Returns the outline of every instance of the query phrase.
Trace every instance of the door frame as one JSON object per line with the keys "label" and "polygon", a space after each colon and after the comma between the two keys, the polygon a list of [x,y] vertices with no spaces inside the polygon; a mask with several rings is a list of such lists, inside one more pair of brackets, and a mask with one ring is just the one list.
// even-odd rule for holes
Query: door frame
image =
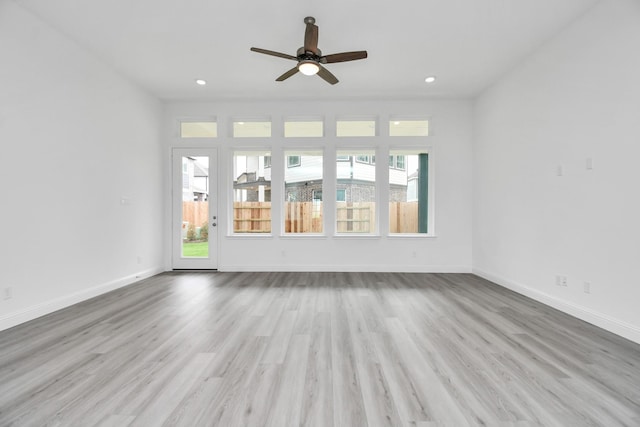
{"label": "door frame", "polygon": [[[217,270],[218,266],[219,243],[218,230],[219,219],[218,210],[218,164],[216,148],[181,148],[172,148],[171,159],[171,175],[172,183],[171,198],[172,202],[171,247],[171,265],[174,270],[192,269],[197,270]],[[209,169],[208,184],[209,192],[208,201],[209,207],[208,228],[208,258],[195,258],[182,256],[182,199],[183,181],[182,160],[184,156],[202,157],[209,156]]]}

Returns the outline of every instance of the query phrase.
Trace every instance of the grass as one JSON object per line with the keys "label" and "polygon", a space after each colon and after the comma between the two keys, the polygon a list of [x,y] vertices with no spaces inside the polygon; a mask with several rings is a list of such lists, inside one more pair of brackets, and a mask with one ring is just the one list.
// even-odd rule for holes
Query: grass
{"label": "grass", "polygon": [[182,253],[184,257],[201,257],[205,258],[208,257],[208,242],[183,242]]}

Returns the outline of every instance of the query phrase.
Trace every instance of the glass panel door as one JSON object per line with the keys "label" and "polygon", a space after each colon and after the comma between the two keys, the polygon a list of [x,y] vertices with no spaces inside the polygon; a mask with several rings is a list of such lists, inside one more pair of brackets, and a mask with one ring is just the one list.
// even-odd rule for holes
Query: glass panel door
{"label": "glass panel door", "polygon": [[174,269],[217,269],[217,230],[218,220],[217,216],[216,155],[216,149],[174,149],[172,161],[173,175],[173,216],[172,263]]}

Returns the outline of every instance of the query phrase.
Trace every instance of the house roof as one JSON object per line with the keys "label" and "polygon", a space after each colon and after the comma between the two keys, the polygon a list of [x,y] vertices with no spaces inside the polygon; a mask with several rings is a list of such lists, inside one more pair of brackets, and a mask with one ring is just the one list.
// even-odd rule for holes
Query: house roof
{"label": "house roof", "polygon": [[207,168],[195,161],[194,164],[194,177],[207,177],[209,176],[208,172],[208,168]]}
{"label": "house roof", "polygon": [[[221,99],[270,99],[335,98],[381,97],[388,98],[469,97],[478,94],[591,7],[598,0],[430,0],[414,0],[351,2],[332,0],[305,2],[290,0],[243,2],[205,2],[198,0],[113,0],[100,2],[81,0],[14,0],[74,40],[103,61],[157,97],[172,100]],[[341,81],[333,87],[316,76],[308,77],[298,74],[282,83],[275,82],[275,78],[296,64],[289,60],[250,52],[250,47],[258,47],[294,55],[303,42],[304,26],[303,17],[313,15],[319,28],[319,47],[324,54],[367,49],[369,56],[366,60],[326,65]],[[429,86],[424,81],[429,74],[437,76],[437,81]],[[208,80],[206,86],[195,85],[196,78]]]}

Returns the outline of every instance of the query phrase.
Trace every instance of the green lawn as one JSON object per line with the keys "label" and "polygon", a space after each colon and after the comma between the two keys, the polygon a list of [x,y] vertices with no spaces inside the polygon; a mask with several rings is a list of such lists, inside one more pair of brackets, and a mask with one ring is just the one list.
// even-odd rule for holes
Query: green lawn
{"label": "green lawn", "polygon": [[183,247],[182,252],[184,257],[208,257],[208,242],[183,242]]}

